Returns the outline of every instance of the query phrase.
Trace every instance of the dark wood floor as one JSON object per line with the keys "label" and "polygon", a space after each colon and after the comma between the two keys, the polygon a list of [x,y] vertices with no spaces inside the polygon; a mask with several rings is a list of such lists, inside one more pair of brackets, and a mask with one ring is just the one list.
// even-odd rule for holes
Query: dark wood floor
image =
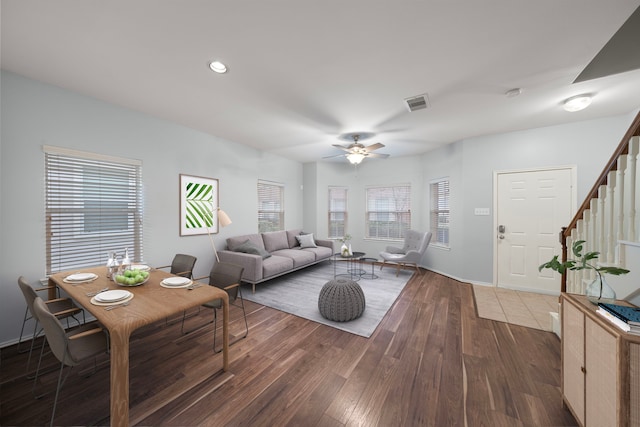
{"label": "dark wood floor", "polygon": [[[576,425],[575,420],[563,406],[560,393],[560,342],[553,333],[477,318],[471,286],[429,272],[413,277],[371,338],[367,339],[252,303],[247,302],[250,336],[232,347],[230,374],[215,373],[221,365],[221,356],[211,353],[212,326],[185,336],[180,336],[180,325],[160,323],[138,331],[131,339],[131,419],[133,424],[179,426],[206,425],[283,426],[561,426]],[[14,346],[0,352],[0,425],[43,425],[49,422],[57,373],[44,374],[38,389],[51,392],[39,400],[33,400],[30,382],[25,376],[26,354],[17,354]],[[94,364],[73,371],[62,389],[55,425],[104,425],[109,423],[108,360],[106,356],[98,360],[98,371],[88,378],[79,374],[91,370]],[[192,327],[208,319],[212,312],[205,310],[187,321]],[[236,317],[232,324],[232,332],[240,333],[241,325]],[[55,365],[54,357],[48,356],[47,365]]]}

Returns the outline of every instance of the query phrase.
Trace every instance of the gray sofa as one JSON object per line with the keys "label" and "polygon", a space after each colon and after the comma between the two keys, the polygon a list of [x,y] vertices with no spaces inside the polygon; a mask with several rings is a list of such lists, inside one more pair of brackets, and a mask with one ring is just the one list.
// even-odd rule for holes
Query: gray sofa
{"label": "gray sofa", "polygon": [[315,239],[312,234],[304,233],[301,229],[251,234],[227,238],[227,249],[218,251],[220,261],[244,266],[242,281],[253,284],[253,292],[255,292],[255,285],[282,275],[317,263],[331,258],[334,252],[333,247],[333,241],[329,240]]}

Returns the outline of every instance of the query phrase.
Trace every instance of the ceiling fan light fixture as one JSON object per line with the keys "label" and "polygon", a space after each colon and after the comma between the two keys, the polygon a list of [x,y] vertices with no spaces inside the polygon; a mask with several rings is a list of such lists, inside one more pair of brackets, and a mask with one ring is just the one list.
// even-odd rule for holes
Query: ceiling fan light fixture
{"label": "ceiling fan light fixture", "polygon": [[592,96],[587,94],[578,95],[567,99],[563,102],[563,107],[565,111],[572,112],[576,112],[582,110],[586,108],[590,105],[592,100]]}
{"label": "ceiling fan light fixture", "polygon": [[360,163],[361,163],[365,156],[364,154],[353,152],[349,153],[346,157],[350,163],[356,165]]}

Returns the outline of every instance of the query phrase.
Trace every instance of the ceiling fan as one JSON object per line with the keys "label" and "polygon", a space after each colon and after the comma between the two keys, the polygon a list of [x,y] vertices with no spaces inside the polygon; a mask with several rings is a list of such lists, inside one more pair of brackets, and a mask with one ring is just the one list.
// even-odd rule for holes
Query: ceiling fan
{"label": "ceiling fan", "polygon": [[360,134],[351,134],[345,136],[354,140],[354,142],[347,147],[337,144],[333,144],[333,146],[346,152],[338,155],[323,157],[326,159],[344,156],[352,164],[356,165],[362,162],[366,158],[388,158],[390,154],[374,153],[372,152],[384,147],[385,145],[381,143],[376,143],[365,147],[364,145],[359,142]]}

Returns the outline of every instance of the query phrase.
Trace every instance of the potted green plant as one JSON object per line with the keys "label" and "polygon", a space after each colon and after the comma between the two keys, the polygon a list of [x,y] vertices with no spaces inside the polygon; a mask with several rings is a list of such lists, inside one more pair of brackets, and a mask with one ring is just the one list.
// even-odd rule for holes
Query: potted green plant
{"label": "potted green plant", "polygon": [[620,275],[630,273],[627,269],[611,266],[598,266],[595,262],[598,258],[600,253],[595,251],[582,253],[584,248],[585,240],[578,240],[572,244],[572,252],[576,259],[568,259],[562,263],[558,258],[558,255],[554,256],[551,260],[539,266],[539,272],[547,268],[563,274],[568,270],[578,271],[588,269],[595,271],[597,277],[587,286],[586,295],[592,302],[596,303],[604,298],[614,300],[616,297],[615,292],[611,287],[606,284],[603,274]]}

